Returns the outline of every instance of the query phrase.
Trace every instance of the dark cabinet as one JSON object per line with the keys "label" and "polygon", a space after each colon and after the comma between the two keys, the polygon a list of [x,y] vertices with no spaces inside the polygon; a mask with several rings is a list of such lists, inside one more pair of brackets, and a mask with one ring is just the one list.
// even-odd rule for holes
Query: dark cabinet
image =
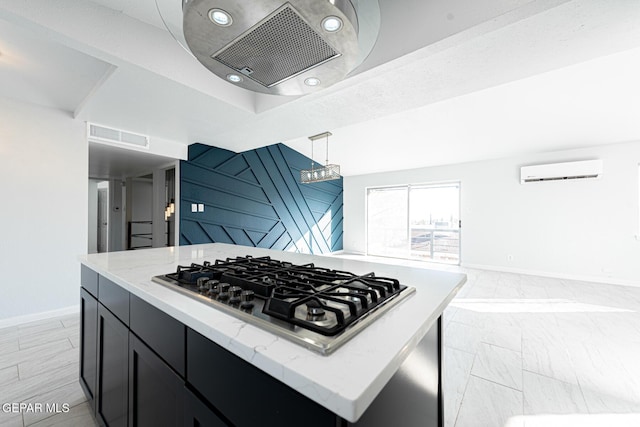
{"label": "dark cabinet", "polygon": [[128,366],[129,332],[127,324],[129,320],[129,293],[114,283],[106,279],[87,267],[82,265],[81,269],[80,356],[80,383],[99,423],[104,426],[115,427],[128,427]]}
{"label": "dark cabinet", "polygon": [[98,308],[98,301],[88,292],[84,289],[81,289],[80,308],[80,337],[81,341],[80,352],[80,369],[79,376],[81,385],[93,410],[95,410],[95,400],[97,384],[97,330]]}
{"label": "dark cabinet", "polygon": [[184,422],[185,386],[184,381],[186,328],[183,324],[131,294],[123,288],[83,265],[81,271],[81,300],[80,383],[100,425],[109,427],[182,426]]}
{"label": "dark cabinet", "polygon": [[128,415],[128,369],[129,331],[126,325],[117,318],[103,306],[99,303],[98,308],[98,385],[96,405],[96,418],[104,425],[111,427],[126,427]]}
{"label": "dark cabinet", "polygon": [[184,420],[183,425],[186,427],[226,427],[227,423],[223,422],[219,415],[196,396],[192,391],[185,387],[184,392]]}
{"label": "dark cabinet", "polygon": [[[263,425],[274,426],[291,426],[320,427],[335,426],[338,421],[337,416],[325,408],[309,399],[213,342],[191,329],[187,329],[187,382],[197,390],[234,425],[240,427],[250,427]],[[250,410],[247,410],[247,402],[250,402]]]}
{"label": "dark cabinet", "polygon": [[129,322],[130,309],[129,305],[130,301],[130,296],[129,292],[113,282],[99,275],[98,280],[98,298],[99,302],[118,318],[121,322],[128,326]]}
{"label": "dark cabinet", "polygon": [[185,371],[185,344],[186,328],[183,324],[172,317],[136,296],[132,294],[130,296],[130,328],[132,332],[144,342],[180,375],[184,377]]}
{"label": "dark cabinet", "polygon": [[81,267],[81,286],[95,298],[99,297],[98,296],[98,273],[83,265]]}
{"label": "dark cabinet", "polygon": [[167,364],[132,333],[129,333],[129,425],[138,427],[177,426],[183,426],[184,382]]}

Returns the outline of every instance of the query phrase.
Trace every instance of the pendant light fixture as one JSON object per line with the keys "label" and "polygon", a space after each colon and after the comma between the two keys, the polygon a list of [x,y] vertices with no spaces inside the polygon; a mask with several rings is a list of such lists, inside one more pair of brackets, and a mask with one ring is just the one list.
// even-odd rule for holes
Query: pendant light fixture
{"label": "pendant light fixture", "polygon": [[170,221],[175,213],[175,168],[165,170],[165,198],[166,204],[164,213],[165,221]]}
{"label": "pendant light fixture", "polygon": [[[329,164],[328,157],[328,139],[332,134],[329,132],[325,132],[320,134],[309,137],[311,144],[311,169],[301,170],[301,183],[305,184],[310,183],[341,179],[340,170],[340,166],[335,164]],[[325,138],[326,144],[326,162],[324,166],[315,167],[313,157],[313,146],[315,141],[324,138]]]}
{"label": "pendant light fixture", "polygon": [[166,221],[170,219],[173,214],[175,214],[175,203],[174,199],[171,199],[170,203],[167,204],[164,212],[165,220]]}

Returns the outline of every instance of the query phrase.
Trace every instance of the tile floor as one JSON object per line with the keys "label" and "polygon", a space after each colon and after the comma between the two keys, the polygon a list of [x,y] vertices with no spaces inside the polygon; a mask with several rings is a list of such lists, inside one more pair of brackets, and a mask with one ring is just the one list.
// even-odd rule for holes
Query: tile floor
{"label": "tile floor", "polygon": [[640,426],[640,288],[582,282],[487,271],[457,269],[468,273],[468,282],[445,313],[444,358],[445,426],[452,427]]}
{"label": "tile floor", "polygon": [[[48,426],[80,427],[95,426],[90,410],[78,381],[79,339],[79,315],[71,315],[0,329],[0,405],[0,426],[20,427],[25,426],[43,427]],[[16,413],[4,406],[9,403],[18,403],[33,404],[32,409]],[[64,412],[63,404],[69,404],[68,412]],[[41,404],[43,408],[39,411],[35,404]],[[47,403],[50,409],[47,413]]]}
{"label": "tile floor", "polygon": [[[473,427],[640,426],[640,287],[627,287],[449,267],[435,267],[468,273],[468,282],[444,314],[445,341],[444,358],[445,426],[450,427]],[[14,402],[70,404],[70,412],[59,414],[26,412],[14,414],[0,410],[0,426],[95,426],[78,381],[78,316],[66,316],[8,328],[0,329],[0,403]]]}

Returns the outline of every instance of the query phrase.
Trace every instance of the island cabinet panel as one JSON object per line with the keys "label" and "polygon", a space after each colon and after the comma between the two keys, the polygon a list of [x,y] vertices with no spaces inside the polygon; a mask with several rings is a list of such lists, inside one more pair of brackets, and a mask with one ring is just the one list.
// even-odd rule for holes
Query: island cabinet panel
{"label": "island cabinet panel", "polygon": [[80,383],[91,407],[95,412],[95,399],[97,383],[97,333],[98,311],[98,301],[85,289],[81,287],[80,310],[80,371],[79,373]]}
{"label": "island cabinet panel", "polygon": [[418,344],[356,423],[349,423],[348,427],[385,427],[389,426],[400,427],[443,427],[444,423],[442,387],[442,321],[441,316]]}
{"label": "island cabinet panel", "polygon": [[183,425],[186,427],[226,427],[228,424],[212,409],[208,406],[190,390],[185,386],[184,393],[184,420]]}
{"label": "island cabinet panel", "polygon": [[108,309],[112,313],[123,323],[128,326],[129,324],[129,292],[120,286],[100,275],[98,279],[98,299],[102,305]]}
{"label": "island cabinet panel", "polygon": [[183,378],[185,374],[185,351],[186,327],[180,322],[158,309],[132,294],[130,295],[130,329],[134,333],[151,348]]}
{"label": "island cabinet panel", "polygon": [[[340,421],[336,415],[238,357],[196,332],[187,328],[187,382],[236,427],[275,426],[335,427]],[[250,401],[250,410],[246,409]]]}
{"label": "island cabinet panel", "polygon": [[96,417],[101,424],[111,427],[126,427],[128,416],[128,383],[129,331],[126,325],[119,320],[108,310],[104,306],[98,305],[98,386],[96,408]]}
{"label": "island cabinet panel", "polygon": [[94,297],[97,298],[98,296],[98,273],[83,265],[81,265],[81,286],[87,291]]}
{"label": "island cabinet panel", "polygon": [[129,342],[129,425],[139,427],[155,427],[159,426],[174,427],[183,426],[184,412],[184,381],[159,357],[138,338],[130,332]]}

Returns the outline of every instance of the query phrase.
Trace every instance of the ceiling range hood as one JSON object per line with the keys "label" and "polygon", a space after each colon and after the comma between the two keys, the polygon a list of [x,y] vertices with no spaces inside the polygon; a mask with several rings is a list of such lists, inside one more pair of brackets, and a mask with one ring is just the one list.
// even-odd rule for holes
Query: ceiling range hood
{"label": "ceiling range hood", "polygon": [[342,80],[363,61],[373,48],[379,30],[380,12],[377,0],[360,1],[356,0],[264,0],[249,2],[240,2],[236,0],[156,0],[156,4],[166,27],[176,40],[210,71],[230,83],[251,91],[279,95],[301,95],[321,90]]}

